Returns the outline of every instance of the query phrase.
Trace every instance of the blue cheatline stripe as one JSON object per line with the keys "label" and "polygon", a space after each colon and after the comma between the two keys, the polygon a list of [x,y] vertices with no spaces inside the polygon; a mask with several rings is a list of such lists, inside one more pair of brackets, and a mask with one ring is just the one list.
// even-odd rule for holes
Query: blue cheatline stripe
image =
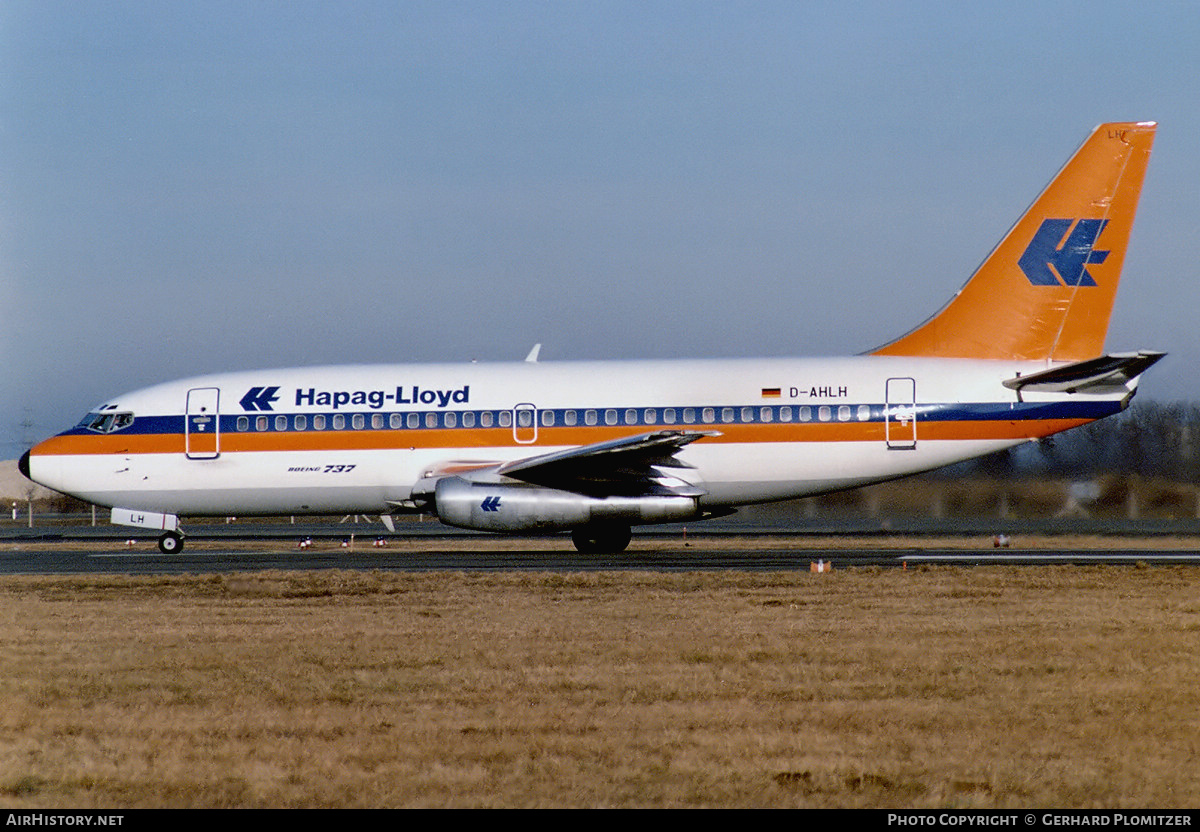
{"label": "blue cheatline stripe", "polygon": [[[638,427],[652,430],[718,427],[724,424],[826,424],[883,422],[886,416],[884,403],[807,405],[754,403],[749,405],[711,405],[664,407],[556,408],[536,411],[537,427]],[[268,413],[221,414],[220,427],[221,433],[291,432],[449,429],[512,428],[513,410],[479,410],[363,411],[328,411],[320,413]],[[1122,411],[1122,403],[1114,400],[1074,400],[1057,402],[918,403],[915,408],[919,422],[940,422],[1052,420],[1096,420]],[[131,425],[115,433],[148,435],[183,434],[185,425],[184,415],[136,417]],[[83,426],[77,426],[61,435],[97,435]],[[295,416],[305,416],[305,429],[297,430]],[[324,417],[324,429],[314,427],[315,418]],[[373,426],[373,417],[383,417],[380,427]],[[693,411],[693,421],[684,421],[685,412]],[[674,410],[674,421],[666,421],[666,412]],[[355,416],[362,416],[362,427],[355,427]],[[333,427],[337,416],[342,418],[342,428]],[[448,425],[446,416],[453,416],[454,425]],[[595,422],[587,421],[588,414],[595,414]],[[277,425],[277,418],[282,417],[282,431]],[[566,421],[572,413],[575,422]],[[265,420],[265,427],[255,427]]]}

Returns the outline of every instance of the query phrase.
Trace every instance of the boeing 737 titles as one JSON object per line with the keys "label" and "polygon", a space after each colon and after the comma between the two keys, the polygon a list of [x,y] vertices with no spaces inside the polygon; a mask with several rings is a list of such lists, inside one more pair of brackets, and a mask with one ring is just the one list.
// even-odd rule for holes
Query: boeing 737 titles
{"label": "boeing 737 titles", "polygon": [[928,321],[890,343],[857,357],[585,362],[525,362],[322,367],[215,374],[153,386],[111,399],[90,411],[76,426],[35,446],[19,460],[22,473],[44,486],[111,509],[113,523],[158,529],[163,553],[183,546],[178,516],[346,514],[426,512],[453,526],[493,532],[569,532],[583,552],[616,552],[627,547],[633,525],[697,520],[731,512],[737,506],[806,496],[901,477],[1014,446],[1117,413],[1129,405],[1141,373],[1163,356],[1159,351],[1104,353],[1105,337],[1155,131],[1155,123],[1105,123],[1095,130],[953,299]]}

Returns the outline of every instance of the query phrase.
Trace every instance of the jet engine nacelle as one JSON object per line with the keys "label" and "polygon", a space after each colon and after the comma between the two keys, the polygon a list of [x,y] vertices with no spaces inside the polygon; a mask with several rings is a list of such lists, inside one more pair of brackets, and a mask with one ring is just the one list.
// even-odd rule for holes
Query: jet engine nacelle
{"label": "jet engine nacelle", "polygon": [[442,522],[459,527],[492,532],[562,531],[595,524],[633,525],[673,522],[694,519],[700,516],[697,499],[693,497],[665,495],[600,498],[535,486],[471,483],[458,476],[439,479],[435,487],[436,512]]}

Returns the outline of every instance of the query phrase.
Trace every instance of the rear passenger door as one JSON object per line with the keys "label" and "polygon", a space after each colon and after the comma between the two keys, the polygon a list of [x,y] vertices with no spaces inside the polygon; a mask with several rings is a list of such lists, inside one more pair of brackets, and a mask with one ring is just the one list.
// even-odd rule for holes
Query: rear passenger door
{"label": "rear passenger door", "polygon": [[887,448],[893,450],[915,450],[917,442],[917,416],[915,386],[915,378],[890,378],[886,380],[885,403],[885,436]]}

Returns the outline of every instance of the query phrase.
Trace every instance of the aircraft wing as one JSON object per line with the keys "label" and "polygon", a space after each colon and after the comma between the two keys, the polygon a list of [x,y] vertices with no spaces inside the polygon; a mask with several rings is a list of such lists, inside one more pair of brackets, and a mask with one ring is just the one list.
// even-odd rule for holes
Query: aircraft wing
{"label": "aircraft wing", "polygon": [[664,430],[592,444],[500,464],[497,474],[541,486],[595,496],[670,494],[685,496],[700,496],[704,491],[682,480],[662,473],[658,468],[687,468],[691,467],[677,458],[678,452],[691,443],[706,437],[720,435],[714,431]]}

